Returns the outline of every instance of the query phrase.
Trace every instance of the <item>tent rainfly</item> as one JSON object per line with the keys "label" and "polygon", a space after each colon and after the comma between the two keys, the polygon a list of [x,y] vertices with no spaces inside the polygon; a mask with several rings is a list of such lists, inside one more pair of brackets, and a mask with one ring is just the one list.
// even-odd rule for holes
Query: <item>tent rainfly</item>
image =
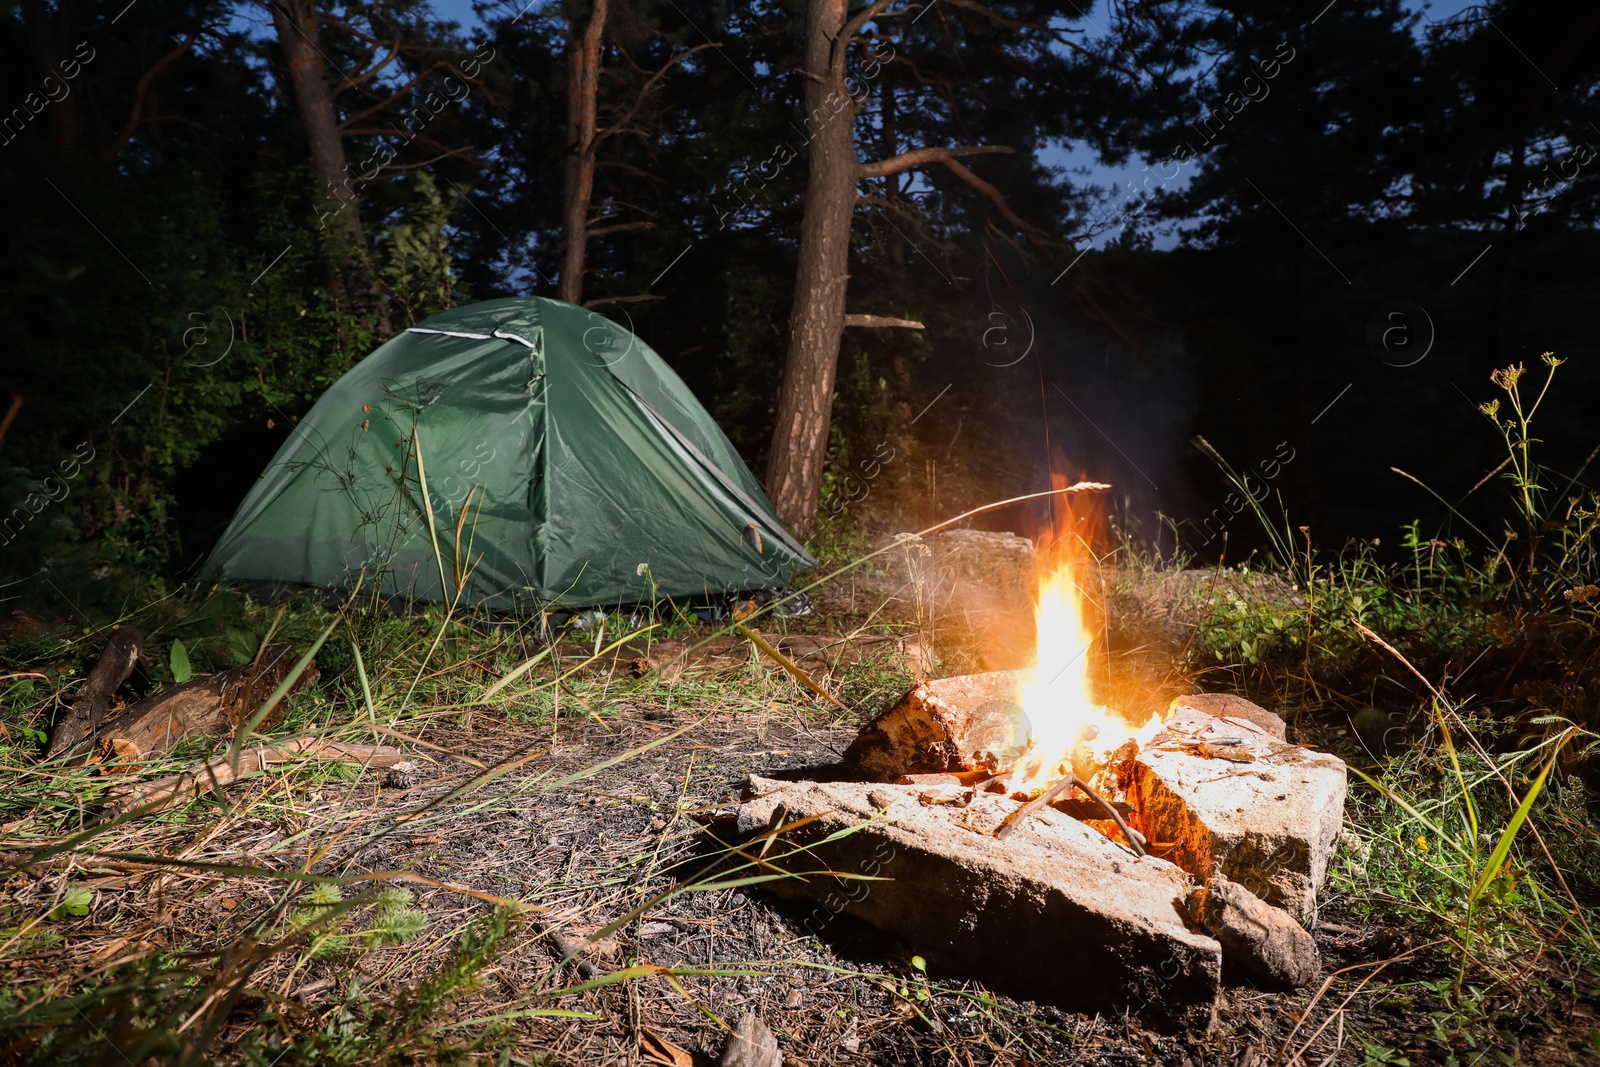
{"label": "tent rainfly", "polygon": [[361,572],[388,592],[426,601],[452,600],[497,609],[606,606],[663,599],[711,599],[783,584],[816,563],[782,526],[761,488],[719,427],[665,362],[636,336],[595,312],[545,298],[507,298],[455,308],[406,330],[364,359],[332,386],[297,425],[240,507],[204,567],[204,576],[349,588]]}

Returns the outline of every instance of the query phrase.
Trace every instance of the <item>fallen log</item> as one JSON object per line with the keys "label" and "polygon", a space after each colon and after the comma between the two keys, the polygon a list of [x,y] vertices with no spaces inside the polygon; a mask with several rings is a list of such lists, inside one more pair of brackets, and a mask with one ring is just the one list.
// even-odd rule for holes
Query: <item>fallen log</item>
{"label": "fallen log", "polygon": [[[192,680],[128,706],[100,725],[95,754],[101,763],[117,759],[137,760],[164,753],[180,741],[191,736],[230,735],[261,706],[291,672],[295,663],[293,650],[283,645],[264,650],[253,663]],[[319,676],[313,661],[295,682],[292,692],[316,681]],[[268,729],[281,718],[286,704],[282,702],[255,728]]]}
{"label": "fallen log", "polygon": [[356,763],[363,766],[389,769],[391,776],[408,777],[413,766],[398,749],[392,747],[346,743],[313,738],[298,738],[271,745],[263,745],[240,751],[236,762],[223,755],[192,770],[147,782],[125,784],[114,787],[108,797],[108,809],[118,814],[142,807],[145,814],[154,814],[215,788],[264,771],[269,767],[287,762],[295,756]]}
{"label": "fallen log", "polygon": [[111,698],[131,674],[142,652],[143,634],[133,626],[122,626],[117,628],[71,704],[56,721],[44,756],[46,760],[67,753],[94,736],[109,708]]}

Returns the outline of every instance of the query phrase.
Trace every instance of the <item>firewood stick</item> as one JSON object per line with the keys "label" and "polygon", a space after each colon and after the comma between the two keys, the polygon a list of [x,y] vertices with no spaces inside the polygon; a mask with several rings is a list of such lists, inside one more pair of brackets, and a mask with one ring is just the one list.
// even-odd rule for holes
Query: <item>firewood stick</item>
{"label": "firewood stick", "polygon": [[1077,786],[1093,800],[1100,805],[1119,828],[1130,846],[1137,856],[1141,858],[1146,854],[1144,846],[1146,840],[1138,832],[1129,827],[1117,809],[1085,783],[1078,779]]}
{"label": "firewood stick", "polygon": [[221,786],[287,761],[294,756],[352,762],[372,767],[397,768],[408,763],[404,755],[394,747],[346,743],[314,738],[298,738],[270,746],[260,746],[240,752],[237,764],[225,757],[214,759],[193,770],[143,783],[119,786],[110,791],[110,806],[119,812],[146,807],[145,814],[154,814],[187,799],[197,796],[214,786]]}
{"label": "firewood stick", "polygon": [[1076,776],[1069,773],[1043,794],[1025,803],[1009,815],[996,830],[994,836],[998,839],[1003,840],[1034,812],[1046,805],[1058,795],[1076,782]]}
{"label": "firewood stick", "polygon": [[994,836],[1002,840],[1006,837],[1029,816],[1052,801],[1062,792],[1075,785],[1100,806],[1116,824],[1122,832],[1130,847],[1139,858],[1146,855],[1143,836],[1128,826],[1117,809],[1070,771],[1065,777],[1040,796],[1029,801],[1008,816],[997,829]]}

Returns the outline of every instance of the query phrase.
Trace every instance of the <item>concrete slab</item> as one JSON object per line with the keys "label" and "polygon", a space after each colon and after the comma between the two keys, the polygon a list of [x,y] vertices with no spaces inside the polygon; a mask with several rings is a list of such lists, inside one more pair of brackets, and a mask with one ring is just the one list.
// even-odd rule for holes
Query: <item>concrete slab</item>
{"label": "concrete slab", "polygon": [[778,815],[784,822],[815,816],[815,821],[781,837],[768,855],[840,834],[811,850],[776,861],[790,873],[825,870],[887,879],[866,881],[820,875],[786,878],[763,885],[777,895],[816,903],[805,925],[817,932],[838,912],[853,915],[904,940],[934,965],[977,978],[1008,992],[1086,1013],[1130,1013],[1147,1026],[1169,1032],[1203,1033],[1214,1023],[1222,953],[1218,942],[1190,925],[1182,904],[1190,884],[1182,869],[1152,856],[1141,859],[1070,817],[1048,809],[1030,818],[1002,842],[991,835],[1018,803],[997,795],[979,794],[965,808],[949,804],[946,789],[861,783],[782,782],[751,776],[747,799],[739,811],[739,828],[746,835],[766,830]]}

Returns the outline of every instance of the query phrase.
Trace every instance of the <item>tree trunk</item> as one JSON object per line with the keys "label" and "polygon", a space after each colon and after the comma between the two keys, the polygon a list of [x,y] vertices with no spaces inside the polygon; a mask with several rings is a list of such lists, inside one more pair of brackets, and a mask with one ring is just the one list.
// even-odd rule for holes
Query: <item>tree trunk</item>
{"label": "tree trunk", "polygon": [[588,235],[588,216],[591,204],[595,172],[594,143],[596,134],[598,85],[602,39],[608,14],[608,0],[594,0],[590,16],[581,36],[574,32],[568,51],[568,149],[564,177],[564,257],[558,287],[558,299],[577,304],[582,302]]}
{"label": "tree trunk", "polygon": [[319,29],[314,0],[283,0],[272,6],[273,19],[287,68],[288,80],[308,143],[313,168],[325,194],[342,205],[343,222],[356,240],[360,240],[361,232],[352,191],[346,185],[346,161],[332,92],[323,74],[323,58],[317,46]]}
{"label": "tree trunk", "polygon": [[[40,80],[53,77],[60,82],[59,51],[56,45],[56,36],[50,24],[48,9],[42,0],[24,0],[23,7],[29,40]],[[51,109],[52,139],[56,151],[62,155],[69,154],[77,145],[83,129],[77,94],[69,92],[66,96],[53,102]]]}
{"label": "tree trunk", "polygon": [[843,63],[832,63],[834,44],[846,21],[846,0],[811,0],[807,18],[805,107],[807,132],[811,134],[809,173],[784,378],[767,471],[767,489],[780,519],[800,538],[812,534],[829,435],[832,398],[845,314],[849,244],[858,164],[853,128],[856,106],[845,88]]}
{"label": "tree trunk", "polygon": [[[323,74],[324,59],[317,43],[320,31],[315,0],[283,0],[272,5],[274,24],[287,68],[288,80],[307,139],[314,172],[321,187],[323,221],[343,228],[352,246],[349,255],[330,278],[330,287],[337,305],[368,318],[379,341],[387,340],[392,334],[380,290],[367,256],[353,182],[358,178],[349,175],[333,92]],[[356,294],[356,306],[348,300],[351,293]]]}
{"label": "tree trunk", "polygon": [[[910,427],[913,414],[910,397],[912,382],[911,368],[903,346],[894,344],[890,354],[890,374],[895,393],[892,409],[896,417],[896,452],[904,450],[909,454],[912,441]],[[884,67],[880,90],[881,134],[881,159],[892,159],[900,154],[897,125],[897,106],[893,67]],[[903,276],[905,264],[905,246],[898,233],[883,238],[887,248],[887,257],[896,275]],[[901,197],[901,185],[898,172],[885,177],[884,198],[892,203]]]}

